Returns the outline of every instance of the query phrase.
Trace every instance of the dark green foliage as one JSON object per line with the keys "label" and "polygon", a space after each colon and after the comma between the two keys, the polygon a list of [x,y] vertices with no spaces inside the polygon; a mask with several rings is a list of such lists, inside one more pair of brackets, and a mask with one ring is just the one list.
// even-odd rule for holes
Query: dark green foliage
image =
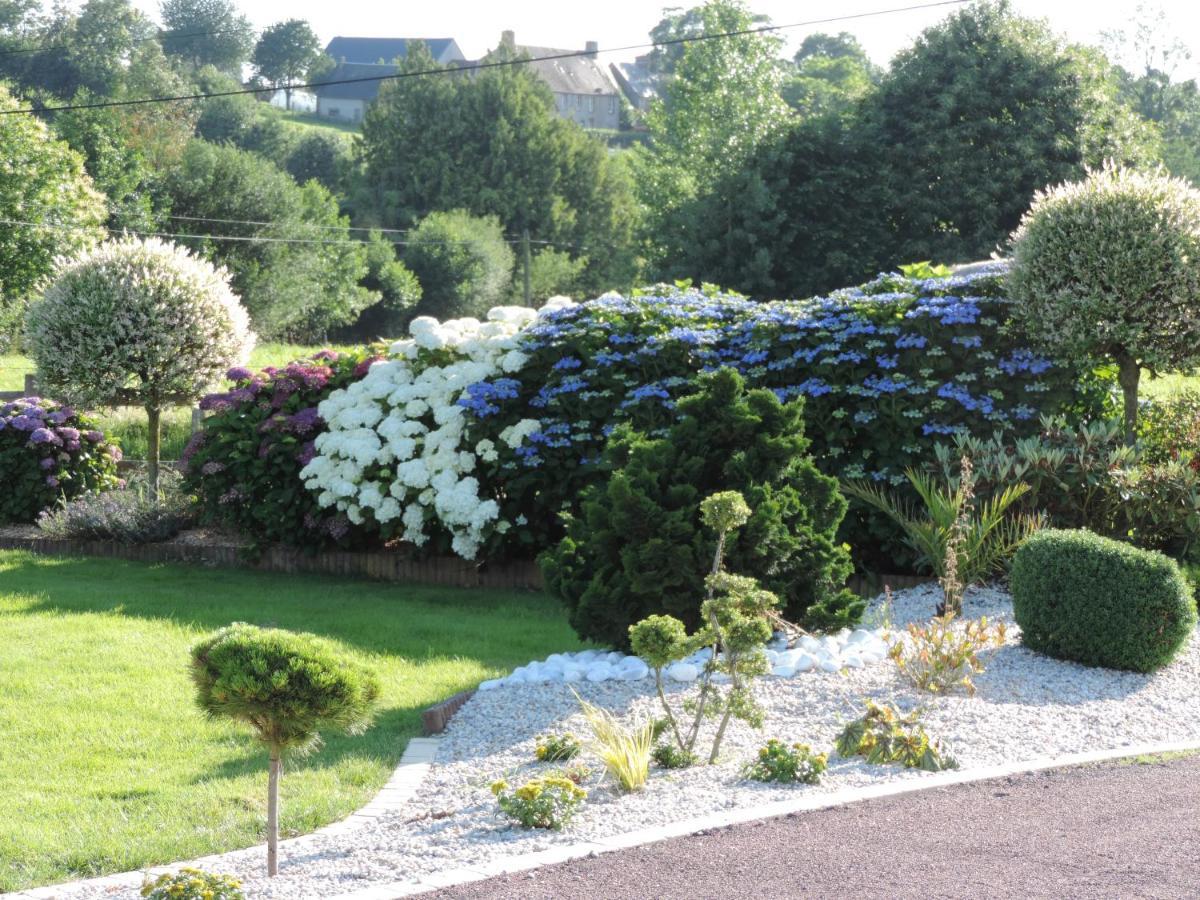
{"label": "dark green foliage", "polygon": [[396,244],[373,231],[366,246],[367,273],[361,281],[362,288],[380,296],[380,300],[364,310],[356,322],[336,332],[338,343],[345,340],[368,341],[396,339],[406,334],[406,325],[415,314],[415,310],[422,296],[422,287],[415,274],[396,257]]}
{"label": "dark green foliage", "polygon": [[1033,536],[1015,555],[1011,576],[1014,614],[1026,646],[1048,655],[1093,666],[1149,672],[1169,663],[1187,640],[1196,624],[1196,608],[1190,585],[1176,563],[1160,553],[1140,549],[1084,531],[1048,530]]}
{"label": "dark green foliage", "polygon": [[679,419],[662,437],[652,437],[625,427],[615,432],[605,455],[613,471],[607,483],[586,489],[579,516],[568,522],[566,538],[542,558],[548,588],[567,603],[573,625],[582,636],[621,647],[629,646],[629,626],[649,615],[666,612],[697,628],[706,572],[715,550],[715,535],[700,525],[700,501],[715,491],[738,490],[754,512],[730,541],[728,570],[753,576],[782,598],[786,615],[812,622],[853,621],[861,613],[862,603],[840,589],[851,570],[848,553],[832,539],[847,507],[834,479],[821,475],[808,457],[801,401],[784,404],[769,390],[747,391],[740,376],[728,369],[700,379],[698,393],[678,401]]}
{"label": "dark green foliage", "polygon": [[430,213],[409,236],[403,257],[404,264],[416,276],[423,294],[415,312],[441,319],[469,316],[483,317],[487,310],[501,301],[510,285],[515,257],[505,238],[502,226],[495,217],[479,218],[463,210]]}
{"label": "dark green foliage", "polygon": [[322,52],[319,39],[308,23],[299,19],[290,19],[270,26],[263,31],[254,47],[251,60],[258,76],[276,87],[281,87],[285,90],[287,107],[291,109],[291,85],[311,77],[330,67],[332,63]]}
{"label": "dark green foliage", "polygon": [[250,726],[261,740],[275,751],[302,753],[318,747],[322,728],[358,734],[368,726],[381,689],[376,675],[348,661],[331,642],[308,634],[236,623],[218,631],[193,647],[190,668],[199,706],[208,716],[229,718]]}
{"label": "dark green foliage", "polygon": [[[181,240],[230,270],[234,289],[242,299],[260,336],[321,340],[331,328],[353,322],[361,311],[379,298],[358,284],[367,271],[365,247],[350,241],[349,221],[339,213],[337,201],[324,187],[312,181],[302,186],[268,160],[231,146],[218,146],[196,139],[188,145],[180,167],[169,175],[167,186],[174,216],[185,216],[172,222],[172,231],[198,236]],[[307,244],[214,240],[202,236],[210,234],[288,238],[315,241]],[[212,219],[272,223],[267,227]]]}
{"label": "dark green foliage", "polygon": [[[413,224],[432,211],[461,209],[477,216],[496,216],[510,234],[519,236],[526,227],[535,241],[546,241],[584,265],[578,287],[596,293],[629,286],[637,269],[630,231],[635,212],[630,178],[620,158],[609,154],[602,143],[556,113],[552,92],[525,66],[480,71],[473,76],[409,78],[386,83],[364,119],[359,151],[364,170],[354,191],[356,208],[373,210],[379,222],[398,227]],[[401,65],[401,71],[429,70],[438,67],[424,46],[414,45]],[[497,53],[503,56],[513,52],[503,47]]]}
{"label": "dark green foliage", "polygon": [[325,427],[315,407],[335,390],[346,386],[364,375],[372,356],[365,350],[353,354],[324,351],[313,358],[257,373],[242,369],[230,370],[233,389],[203,398],[201,408],[209,412],[202,430],[195,435],[183,453],[185,487],[199,497],[203,521],[222,525],[240,532],[255,553],[274,541],[311,552],[328,546],[349,546],[355,536],[345,515],[334,509],[320,507],[314,495],[305,489],[299,472],[314,454],[313,442]]}
{"label": "dark green foliage", "polygon": [[697,278],[762,297],[797,296],[823,292],[861,279],[896,260],[934,259],[959,263],[988,257],[1017,225],[1035,190],[1074,177],[1107,158],[1146,163],[1154,157],[1153,133],[1117,96],[1115,75],[1097,52],[1063,44],[1044,23],[1016,15],[1007,2],[973,3],[924,32],[913,47],[898,55],[876,89],[866,91],[854,105],[823,116],[802,119],[781,135],[763,141],[747,163],[698,196],[679,224],[684,233],[665,237],[682,255],[668,256],[667,274]]}
{"label": "dark green foliage", "polygon": [[161,7],[162,23],[167,34],[162,39],[164,52],[197,68],[206,65],[240,76],[243,64],[248,60],[253,42],[254,29],[249,20],[239,12],[238,7],[230,0],[163,0]]}
{"label": "dark green foliage", "polygon": [[337,191],[340,186],[344,170],[351,157],[350,144],[342,135],[312,131],[297,139],[283,163],[286,171],[300,183],[310,180],[316,180],[331,191]]}

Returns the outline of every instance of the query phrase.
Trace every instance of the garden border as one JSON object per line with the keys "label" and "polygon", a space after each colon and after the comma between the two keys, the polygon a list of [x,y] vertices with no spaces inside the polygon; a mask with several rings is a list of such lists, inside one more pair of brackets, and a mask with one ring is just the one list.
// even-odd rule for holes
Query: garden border
{"label": "garden border", "polygon": [[395,900],[503,875],[528,871],[573,860],[631,848],[768,818],[776,818],[925,790],[1147,755],[1200,750],[1200,740],[1144,744],[972,769],[934,773],[922,778],[880,784],[715,813],[607,837],[499,859],[482,865],[441,871],[412,881],[394,882],[331,896],[325,900]]}
{"label": "garden border", "polygon": [[[178,563],[220,567],[244,568],[267,572],[325,574],[358,577],[388,582],[470,588],[508,589],[542,591],[544,584],[538,564],[529,560],[476,564],[458,557],[413,558],[396,551],[326,551],[310,554],[280,545],[268,546],[257,559],[247,559],[245,546],[231,541],[191,542],[170,541],[158,543],[124,544],[108,541],[85,541],[0,535],[0,550],[22,550],[44,555],[99,557],[154,563]],[[866,600],[878,595],[885,583],[896,591],[931,582],[930,575],[852,575],[846,586]]]}
{"label": "garden border", "polygon": [[[971,769],[944,771],[922,777],[735,809],[545,850],[501,858],[482,865],[439,871],[415,880],[391,882],[329,897],[325,900],[393,900],[512,873],[523,872],[555,864],[768,818],[776,818],[925,790],[1108,761],[1175,752],[1200,751],[1200,740],[1140,744]],[[294,849],[319,836],[338,834],[401,807],[409,801],[435,761],[439,737],[410,738],[399,765],[389,781],[370,803],[344,819],[305,835],[279,842],[282,848]],[[172,872],[184,864],[204,866],[218,861],[223,853],[143,869],[0,894],[0,900],[55,900],[61,892],[80,887],[107,888],[140,887],[147,877]],[[261,845],[242,850],[266,849]]]}
{"label": "garden border", "polygon": [[[411,799],[435,759],[439,738],[417,737],[409,740],[399,763],[386,784],[367,804],[343,819],[304,835],[280,841],[279,846],[284,849],[301,848],[315,838],[339,834],[404,806]],[[152,866],[142,869],[0,894],[0,900],[54,900],[61,892],[85,886],[99,889],[140,888],[147,878],[174,872],[179,866],[189,863],[202,867],[217,861],[224,853],[241,851],[226,851],[193,860]],[[249,851],[267,849],[264,844],[241,849]]]}

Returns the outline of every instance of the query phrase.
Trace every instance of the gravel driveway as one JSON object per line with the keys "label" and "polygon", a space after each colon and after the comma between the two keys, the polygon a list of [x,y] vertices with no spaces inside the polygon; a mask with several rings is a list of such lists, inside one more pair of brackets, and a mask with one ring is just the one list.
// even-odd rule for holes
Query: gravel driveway
{"label": "gravel driveway", "polygon": [[1180,898],[1200,895],[1200,755],[1162,761],[1102,765],[1052,771],[926,791],[744,825],[440,891],[426,896],[443,900],[603,898],[607,900],[654,898],[962,898],[1025,897],[1082,898]]}

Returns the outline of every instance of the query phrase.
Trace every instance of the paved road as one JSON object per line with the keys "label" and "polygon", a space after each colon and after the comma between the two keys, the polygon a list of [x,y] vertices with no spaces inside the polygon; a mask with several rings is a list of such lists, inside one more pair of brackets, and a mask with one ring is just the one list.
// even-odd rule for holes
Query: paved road
{"label": "paved road", "polygon": [[518,897],[522,900],[714,898],[988,898],[1001,897],[1091,898],[1200,898],[1200,755],[1150,763],[1109,764],[1048,772],[938,789],[732,827],[427,894],[438,900],[489,900]]}

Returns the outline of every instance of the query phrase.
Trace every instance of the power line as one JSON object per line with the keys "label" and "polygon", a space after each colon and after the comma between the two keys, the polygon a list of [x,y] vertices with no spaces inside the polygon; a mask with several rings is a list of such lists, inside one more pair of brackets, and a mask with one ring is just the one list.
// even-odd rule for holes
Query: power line
{"label": "power line", "polygon": [[[176,40],[198,37],[214,36],[227,33],[240,32],[246,30],[241,28],[228,28],[201,32],[174,34],[167,32],[160,32],[152,36],[131,39],[129,43],[142,43],[151,41]],[[51,44],[0,51],[0,57],[22,54],[48,52],[67,49],[72,45],[66,44]]]}
{"label": "power line", "polygon": [[[171,220],[246,225],[269,227],[283,227],[291,223],[248,220],[238,220],[170,214],[163,217]],[[415,229],[405,229],[359,226],[326,225],[303,223],[305,227],[329,230],[337,230],[378,232],[382,234],[406,234],[415,231]]]}
{"label": "power line", "polygon": [[[263,243],[318,245],[367,245],[373,242],[359,239],[296,238],[249,235],[196,234],[120,229],[121,233],[142,237]],[[33,222],[7,219],[0,219],[0,225],[38,228],[52,230],[93,231],[100,227],[68,223]],[[479,242],[470,240],[388,241],[395,246],[407,246],[431,244],[448,245],[472,245]],[[585,249],[570,243],[531,239],[528,243],[543,246],[569,247],[573,249]],[[504,238],[506,244],[523,244],[523,238],[516,239]],[[336,227],[332,226],[307,226],[303,223],[294,223],[301,227]],[[283,223],[260,223],[282,225]]]}
{"label": "power line", "polygon": [[[782,31],[797,28],[856,20],[892,14],[965,4],[971,0],[939,0],[939,1],[862,13],[828,17],[781,25],[774,25],[719,33],[705,34],[593,51],[573,51],[536,57],[478,62],[455,68],[441,68],[287,85],[289,90],[303,90],[340,85],[388,81],[435,75],[453,74],[591,56],[597,53],[617,53]],[[6,115],[119,107],[171,102],[184,102],[243,95],[254,95],[272,92],[285,86],[242,89],[218,92],[168,96],[33,108],[34,107],[0,110],[0,115]]]}

